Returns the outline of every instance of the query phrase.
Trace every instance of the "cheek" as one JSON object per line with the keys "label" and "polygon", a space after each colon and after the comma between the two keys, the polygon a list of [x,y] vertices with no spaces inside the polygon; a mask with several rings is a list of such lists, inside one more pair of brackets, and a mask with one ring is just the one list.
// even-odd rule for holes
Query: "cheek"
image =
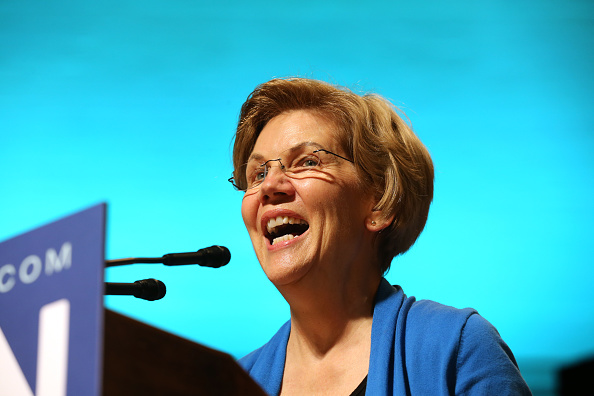
{"label": "cheek", "polygon": [[241,211],[243,220],[246,227],[249,231],[255,229],[257,220],[257,215],[258,205],[256,200],[252,199],[252,197],[244,197],[241,207]]}

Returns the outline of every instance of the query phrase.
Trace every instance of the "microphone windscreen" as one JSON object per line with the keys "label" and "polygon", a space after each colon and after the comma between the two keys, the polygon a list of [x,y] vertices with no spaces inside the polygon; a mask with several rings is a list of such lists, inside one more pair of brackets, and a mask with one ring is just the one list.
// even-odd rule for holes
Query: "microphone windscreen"
{"label": "microphone windscreen", "polygon": [[164,297],[166,293],[166,287],[164,283],[156,279],[146,279],[134,282],[135,284],[139,284],[140,288],[134,294],[135,297],[150,301],[158,300]]}
{"label": "microphone windscreen", "polygon": [[227,247],[215,245],[208,248],[202,249],[197,252],[199,253],[203,253],[203,258],[202,262],[198,263],[200,265],[214,268],[218,268],[223,266],[229,263],[231,257],[230,252]]}

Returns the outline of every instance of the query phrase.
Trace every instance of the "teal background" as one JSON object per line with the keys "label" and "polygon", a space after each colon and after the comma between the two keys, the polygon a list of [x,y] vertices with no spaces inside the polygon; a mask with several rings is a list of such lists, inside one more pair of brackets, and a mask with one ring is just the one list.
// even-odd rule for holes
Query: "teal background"
{"label": "teal background", "polygon": [[555,388],[555,372],[559,367],[594,354],[594,298],[591,238],[593,184],[594,3],[590,1],[416,1],[243,2],[235,1],[62,1],[2,0],[0,4],[0,240],[105,200],[109,204],[106,257],[155,256],[221,244],[232,250],[232,263],[218,270],[197,267],[169,268],[139,264],[105,271],[109,281],[126,282],[155,277],[165,282],[169,290],[165,299],[153,303],[126,297],[106,297],[106,306],[238,357],[263,344],[288,317],[288,306],[260,270],[240,216],[241,195],[229,185],[231,140],[241,104],[256,85],[277,76],[308,76],[383,95],[405,111],[433,156],[436,168],[435,197],[426,229],[411,251],[394,261],[388,279],[403,286],[405,293],[459,307],[472,306],[496,326],[513,350],[535,394],[551,394]]}

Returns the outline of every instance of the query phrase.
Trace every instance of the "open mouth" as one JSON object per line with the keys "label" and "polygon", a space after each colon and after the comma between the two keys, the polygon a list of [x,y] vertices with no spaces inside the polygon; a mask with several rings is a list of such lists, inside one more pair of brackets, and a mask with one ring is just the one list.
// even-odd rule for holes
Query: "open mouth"
{"label": "open mouth", "polygon": [[277,243],[287,241],[301,235],[309,228],[309,224],[304,220],[286,216],[280,216],[268,220],[266,234],[267,239],[270,241],[271,245],[275,245]]}

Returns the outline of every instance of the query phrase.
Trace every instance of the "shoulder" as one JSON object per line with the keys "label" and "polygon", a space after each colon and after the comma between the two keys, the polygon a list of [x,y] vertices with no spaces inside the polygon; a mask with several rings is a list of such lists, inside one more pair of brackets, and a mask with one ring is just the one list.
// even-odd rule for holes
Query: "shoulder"
{"label": "shoulder", "polygon": [[531,393],[520,372],[514,356],[511,350],[501,337],[495,327],[480,315],[476,314],[469,317],[462,331],[456,357],[456,371],[457,375],[456,390],[458,394],[489,394],[496,393],[500,395],[530,395]]}
{"label": "shoulder", "polygon": [[406,315],[406,335],[407,339],[419,340],[420,342],[427,343],[435,342],[443,345],[443,343],[457,343],[461,333],[470,317],[478,315],[477,311],[471,308],[459,309],[428,300],[420,300],[413,303]]}
{"label": "shoulder", "polygon": [[405,346],[405,359],[408,371],[411,375],[410,381],[425,382],[424,377],[430,374],[437,375],[441,382],[441,386],[456,394],[520,394],[531,394],[520,373],[515,359],[510,349],[500,336],[495,327],[471,308],[459,309],[423,299],[412,304],[406,319]]}
{"label": "shoulder", "polygon": [[264,348],[264,346],[263,346],[259,348],[246,355],[238,360],[239,365],[245,370],[249,372],[255,363],[258,359],[261,353]]}
{"label": "shoulder", "polygon": [[290,333],[290,321],[287,321],[270,340],[264,345],[240,359],[238,362],[243,369],[248,372],[253,379],[269,394],[278,394],[283,375],[287,341]]}
{"label": "shoulder", "polygon": [[477,314],[477,311],[471,308],[460,309],[453,307],[441,304],[437,302],[429,300],[420,300],[414,302],[409,313],[410,319],[421,321],[426,324],[444,324],[442,323],[455,324],[464,323],[468,318],[474,314]]}
{"label": "shoulder", "polygon": [[421,300],[413,303],[405,315],[405,331],[401,334],[404,347],[404,356],[407,370],[413,383],[417,382],[417,378],[429,377],[438,378],[445,382],[443,386],[450,389],[454,386],[458,352],[462,335],[469,318],[478,314],[474,309],[458,309],[427,300]]}
{"label": "shoulder", "polygon": [[407,315],[406,322],[406,341],[416,348],[430,347],[435,348],[433,354],[440,353],[450,355],[454,358],[459,359],[461,354],[471,350],[483,353],[492,353],[497,349],[501,349],[510,359],[515,366],[515,360],[508,346],[504,343],[495,327],[480,315],[475,309],[469,308],[460,309],[427,300],[422,300],[413,303]]}
{"label": "shoulder", "polygon": [[[290,321],[287,321],[268,342],[261,347],[253,351],[240,359],[238,362],[245,370],[249,372],[254,369],[257,369],[257,365],[267,361],[273,360],[279,353],[283,355],[286,350],[286,345],[290,331]],[[284,362],[284,355],[283,360]]]}
{"label": "shoulder", "polygon": [[384,279],[380,285],[376,298],[374,310],[374,325],[383,330],[377,333],[378,336],[393,328],[397,337],[405,337],[407,342],[418,342],[424,344],[430,342],[443,342],[448,339],[456,341],[468,318],[478,313],[472,308],[459,309],[428,300],[417,301],[414,297],[407,297],[400,286],[392,286]]}

